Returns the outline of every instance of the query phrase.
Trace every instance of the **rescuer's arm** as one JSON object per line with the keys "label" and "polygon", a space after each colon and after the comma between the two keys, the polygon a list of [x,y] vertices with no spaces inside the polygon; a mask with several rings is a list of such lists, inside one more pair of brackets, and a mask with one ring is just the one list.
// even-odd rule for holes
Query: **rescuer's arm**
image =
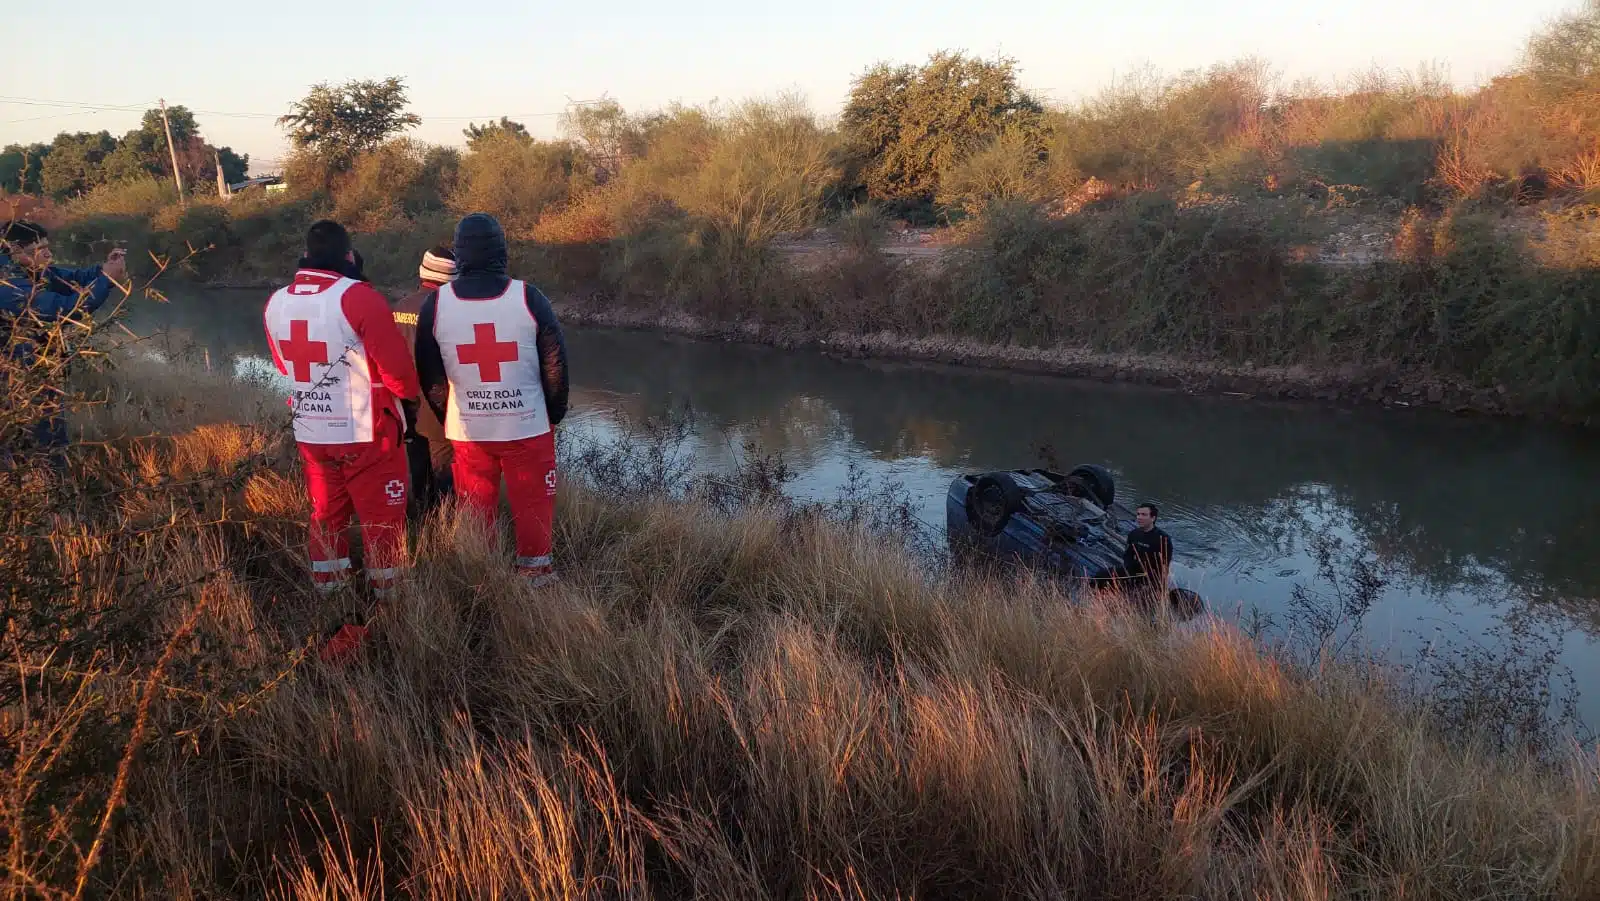
{"label": "rescuer's arm", "polygon": [[569,385],[566,350],[562,331],[550,301],[533,284],[525,284],[526,305],[537,324],[537,344],[540,366],[541,381],[551,427],[558,424],[568,411]]}
{"label": "rescuer's arm", "polygon": [[263,324],[268,346],[273,362],[280,374],[287,376],[289,373],[279,351],[276,339],[272,334],[270,328],[266,325],[265,318],[265,309],[263,315]]}
{"label": "rescuer's arm", "polygon": [[51,267],[47,270],[49,277],[48,287],[51,292],[74,296],[79,299],[74,309],[70,308],[65,312],[82,312],[91,313],[99,309],[107,299],[113,284],[109,275],[105,273],[102,264],[77,269],[66,269]]}
{"label": "rescuer's arm", "polygon": [[434,332],[437,292],[433,292],[425,299],[419,312],[415,345],[415,361],[424,400],[435,413],[441,423],[445,421],[449,391],[447,378],[439,346]]}
{"label": "rescuer's arm", "polygon": [[417,372],[407,342],[394,321],[387,300],[377,291],[362,282],[349,287],[342,299],[343,310],[354,331],[362,340],[367,357],[385,386],[400,400],[415,400],[420,394]]}
{"label": "rescuer's arm", "polygon": [[[15,316],[30,312],[42,321],[54,321],[76,312],[94,312],[105,302],[112,284],[109,278],[100,273],[100,267],[96,266],[88,269],[52,273],[38,285],[18,275],[0,281],[0,313]],[[82,283],[82,291],[60,275],[83,276],[86,272],[90,277]]]}

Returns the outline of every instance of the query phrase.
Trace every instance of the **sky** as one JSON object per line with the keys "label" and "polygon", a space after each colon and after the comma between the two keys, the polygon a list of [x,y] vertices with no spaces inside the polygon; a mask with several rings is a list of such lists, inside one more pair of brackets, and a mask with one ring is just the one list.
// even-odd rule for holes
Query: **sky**
{"label": "sky", "polygon": [[[555,134],[558,113],[570,102],[610,97],[632,111],[799,92],[824,117],[838,114],[854,78],[876,62],[919,63],[941,48],[1015,59],[1022,83],[1051,103],[1071,103],[1146,65],[1168,74],[1251,56],[1262,58],[1286,79],[1336,80],[1375,67],[1411,71],[1433,65],[1463,87],[1480,83],[1514,64],[1528,35],[1581,0],[1099,0],[966,0],[814,0],[785,4],[707,0],[673,3],[615,0],[608,3],[390,0],[375,12],[350,3],[281,0],[262,6],[159,0],[133,7],[107,0],[54,0],[7,11],[8,31],[38,37],[31,45],[49,50],[12,58],[0,88],[0,144],[49,140],[61,130],[107,130],[120,137],[159,99],[193,109],[207,139],[251,156],[253,175],[274,170],[289,146],[275,120],[314,83],[403,76],[413,110],[425,120],[411,135],[427,142],[459,145],[467,122],[511,116],[542,137]],[[232,9],[243,15],[216,21]]]}

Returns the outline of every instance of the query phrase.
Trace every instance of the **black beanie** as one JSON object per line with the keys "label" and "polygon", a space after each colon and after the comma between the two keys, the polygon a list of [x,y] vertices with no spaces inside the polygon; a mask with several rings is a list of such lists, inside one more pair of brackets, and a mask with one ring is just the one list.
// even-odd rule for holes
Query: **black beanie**
{"label": "black beanie", "polygon": [[474,273],[501,275],[506,273],[508,265],[508,248],[505,233],[496,219],[487,213],[472,213],[459,222],[454,235],[454,249],[458,277]]}

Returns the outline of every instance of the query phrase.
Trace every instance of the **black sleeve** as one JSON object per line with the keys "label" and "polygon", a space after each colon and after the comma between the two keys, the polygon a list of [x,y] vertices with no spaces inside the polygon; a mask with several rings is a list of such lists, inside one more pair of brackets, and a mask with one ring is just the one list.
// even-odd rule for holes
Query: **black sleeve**
{"label": "black sleeve", "polygon": [[537,323],[537,344],[540,361],[541,380],[551,427],[558,424],[566,414],[568,406],[569,382],[564,337],[550,302],[535,285],[524,283],[527,307]]}
{"label": "black sleeve", "polygon": [[433,292],[424,300],[419,312],[414,347],[415,361],[423,397],[441,422],[445,421],[448,398],[448,382],[440,350],[434,332],[437,292]]}

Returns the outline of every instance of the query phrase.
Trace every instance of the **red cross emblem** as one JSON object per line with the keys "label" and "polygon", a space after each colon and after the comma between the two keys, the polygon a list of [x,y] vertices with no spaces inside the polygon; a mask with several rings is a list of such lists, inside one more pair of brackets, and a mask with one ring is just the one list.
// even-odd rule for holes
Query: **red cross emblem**
{"label": "red cross emblem", "polygon": [[519,349],[517,343],[512,341],[497,341],[494,323],[479,323],[473,325],[474,343],[457,345],[458,362],[463,365],[478,365],[480,381],[487,383],[501,381],[501,364],[519,360]]}
{"label": "red cross emblem", "polygon": [[327,351],[327,343],[323,341],[310,341],[309,336],[309,320],[291,320],[289,339],[279,341],[280,354],[285,361],[293,365],[293,377],[296,382],[309,382],[311,378],[311,363],[325,364],[329,362]]}

